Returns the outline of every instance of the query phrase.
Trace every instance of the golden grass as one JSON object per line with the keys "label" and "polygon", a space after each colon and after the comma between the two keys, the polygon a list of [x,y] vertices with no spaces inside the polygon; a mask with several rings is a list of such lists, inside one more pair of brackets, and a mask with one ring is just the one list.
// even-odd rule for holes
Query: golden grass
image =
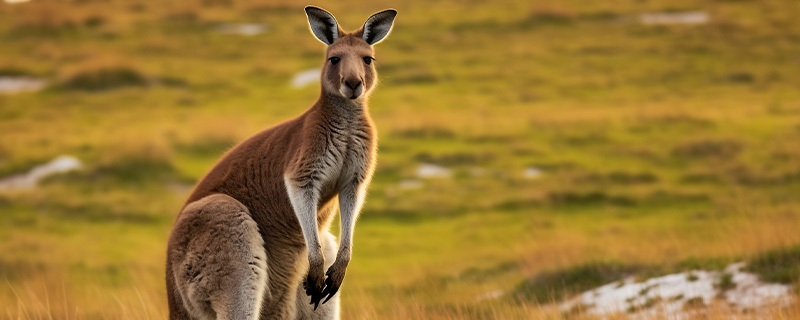
{"label": "golden grass", "polygon": [[[477,301],[477,297],[493,290],[513,291],[521,282],[546,272],[598,261],[614,261],[633,265],[668,266],[690,259],[747,260],[764,252],[800,244],[798,203],[800,115],[796,85],[800,68],[791,52],[797,52],[797,2],[777,0],[741,1],[526,1],[510,0],[496,3],[346,2],[325,4],[348,30],[359,26],[366,14],[394,5],[401,12],[393,35],[377,48],[382,82],[370,104],[381,136],[379,167],[356,237],[356,253],[343,290],[343,315],[350,319],[593,319],[582,313],[566,315],[548,305],[505,298]],[[164,319],[167,314],[163,281],[164,245],[171,223],[188,191],[228,147],[263,128],[299,114],[313,102],[319,87],[291,89],[287,81],[297,71],[319,66],[323,49],[308,33],[301,6],[288,0],[152,1],[34,1],[19,5],[0,5],[0,36],[9,38],[0,47],[0,69],[15,68],[50,80],[57,85],[42,92],[0,97],[0,173],[17,173],[67,152],[86,162],[86,170],[49,179],[37,190],[0,194],[0,319]],[[148,84],[88,92],[57,87],[81,75],[110,70],[130,70],[146,79]],[[645,27],[633,23],[638,12],[705,9],[713,19],[709,25]],[[791,319],[800,317],[800,306],[774,307],[748,314],[714,303],[698,319],[760,318]],[[423,190],[403,190],[397,183],[412,178],[419,161],[436,162],[454,169],[454,179],[425,180]],[[222,22],[264,22],[267,33],[249,38],[216,34],[215,27]],[[527,166],[544,170],[541,179],[527,179],[521,174]]]}

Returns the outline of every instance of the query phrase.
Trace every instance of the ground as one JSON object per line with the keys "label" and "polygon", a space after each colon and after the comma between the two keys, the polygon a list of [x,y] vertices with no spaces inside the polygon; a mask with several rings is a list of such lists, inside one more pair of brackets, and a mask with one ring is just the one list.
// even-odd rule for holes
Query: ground
{"label": "ground", "polygon": [[[732,262],[745,261],[766,280],[798,286],[800,269],[800,100],[800,2],[788,0],[686,0],[431,2],[358,1],[325,4],[345,29],[356,29],[372,13],[392,6],[399,11],[394,32],[375,49],[381,83],[370,100],[371,112],[380,133],[379,165],[356,231],[354,253],[342,291],[343,315],[350,319],[568,318],[546,306],[557,299],[631,276],[648,277],[696,269],[719,270]],[[161,319],[167,315],[163,277],[166,238],[178,211],[191,188],[227,149],[258,131],[302,113],[318,97],[318,84],[293,89],[292,76],[322,64],[324,47],[308,31],[302,6],[289,1],[230,0],[176,1],[36,1],[0,5],[0,76],[40,78],[50,83],[44,90],[0,95],[0,177],[22,172],[65,154],[82,160],[84,169],[47,178],[34,190],[0,192],[0,318],[17,319]],[[645,25],[640,19],[642,12],[705,12],[707,23],[684,25]],[[434,165],[451,173],[436,177],[418,177],[418,167]],[[798,318],[799,307],[771,308],[776,318]],[[232,23],[261,24],[252,35],[235,34]],[[720,319],[734,311],[711,308]]]}

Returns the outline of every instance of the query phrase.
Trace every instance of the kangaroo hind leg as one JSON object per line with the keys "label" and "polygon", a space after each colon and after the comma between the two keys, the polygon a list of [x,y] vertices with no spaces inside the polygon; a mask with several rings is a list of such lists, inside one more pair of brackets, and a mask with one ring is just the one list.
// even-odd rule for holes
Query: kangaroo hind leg
{"label": "kangaroo hind leg", "polygon": [[267,259],[263,242],[256,223],[251,217],[246,207],[228,195],[214,194],[187,205],[177,220],[169,241],[168,259],[174,283],[174,291],[183,303],[186,313],[193,319],[258,319],[267,284]]}

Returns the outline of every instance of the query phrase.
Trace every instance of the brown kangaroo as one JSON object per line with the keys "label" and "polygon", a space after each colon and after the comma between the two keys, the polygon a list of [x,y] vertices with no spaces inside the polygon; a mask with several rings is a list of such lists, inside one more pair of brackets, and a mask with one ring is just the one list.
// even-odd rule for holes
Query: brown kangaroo
{"label": "brown kangaroo", "polygon": [[[367,107],[368,98],[377,83],[373,45],[384,39],[391,31],[396,11],[391,9],[379,12],[369,17],[361,28],[351,33],[344,32],[332,15],[323,9],[309,6],[305,9],[312,32],[319,40],[328,45],[321,78],[321,94],[316,103],[300,116],[258,133],[230,150],[198,184],[178,216],[169,239],[167,256],[166,277],[170,319],[339,319],[339,291],[351,258],[354,226],[375,168],[377,135]],[[340,212],[341,238],[338,247],[328,230],[338,204]]]}

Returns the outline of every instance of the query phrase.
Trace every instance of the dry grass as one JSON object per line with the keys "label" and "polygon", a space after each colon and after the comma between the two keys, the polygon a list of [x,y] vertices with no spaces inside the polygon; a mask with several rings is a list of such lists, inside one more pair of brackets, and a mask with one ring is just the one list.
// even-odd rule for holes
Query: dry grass
{"label": "dry grass", "polygon": [[[495,290],[511,292],[529,278],[599,262],[667,269],[688,261],[738,261],[799,244],[800,110],[796,88],[800,66],[792,52],[798,52],[797,3],[783,0],[745,1],[537,1],[508,0],[500,3],[410,2],[399,3],[355,1],[327,4],[347,30],[359,26],[367,13],[394,5],[399,11],[398,25],[391,37],[377,48],[382,82],[372,101],[372,114],[380,129],[381,147],[378,171],[357,232],[355,254],[343,292],[343,314],[349,319],[593,319],[580,311],[566,315],[546,304],[509,297],[477,301],[477,297]],[[294,90],[288,83],[293,73],[320,65],[322,48],[309,34],[299,5],[288,0],[98,1],[35,0],[21,5],[0,4],[0,38],[0,71],[44,77],[55,85],[42,92],[0,96],[0,174],[18,173],[66,152],[85,161],[86,170],[48,179],[36,190],[0,194],[0,319],[164,319],[167,314],[163,281],[164,243],[176,213],[189,190],[228,147],[263,128],[299,114],[318,94],[318,86]],[[638,12],[706,10],[712,22],[701,26],[640,26],[635,23]],[[800,306],[772,307],[747,314],[715,303],[696,319],[762,318],[789,319],[800,318]],[[414,172],[419,161],[434,162],[454,170],[453,179],[423,180],[421,190],[400,189],[399,181],[417,179]],[[253,38],[216,34],[220,22],[266,23],[266,32]],[[538,180],[522,176],[528,166],[543,170]],[[563,287],[546,288],[557,294]]]}

